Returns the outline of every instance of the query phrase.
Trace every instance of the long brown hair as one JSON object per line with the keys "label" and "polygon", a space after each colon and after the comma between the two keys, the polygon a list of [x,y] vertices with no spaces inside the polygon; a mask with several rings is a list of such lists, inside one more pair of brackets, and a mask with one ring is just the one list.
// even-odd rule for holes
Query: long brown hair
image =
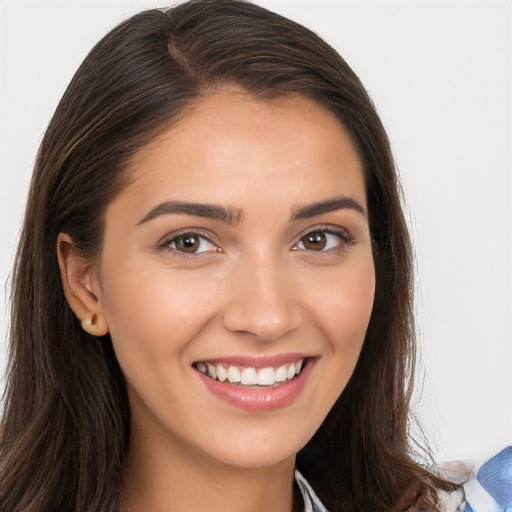
{"label": "long brown hair", "polygon": [[374,307],[363,349],[351,380],[316,435],[297,456],[297,465],[331,511],[381,511],[404,507],[422,486],[450,489],[450,485],[414,462],[409,439],[409,405],[415,358],[411,247],[401,207],[398,183],[386,133],[362,84],[343,59],[314,33],[293,22],[250,3],[233,0],[192,1],[170,9],[145,11],[122,23],[98,43],[79,68],[57,108],[38,153],[14,270],[10,357],[4,413],[0,433],[0,510],[5,512],[52,511],[119,511],[118,486],[129,436],[129,409],[124,380],[108,335],[98,339],[84,332],[64,299],[56,253],[58,232],[68,233],[87,259],[96,257],[101,249],[104,212],[129,179],[128,166],[133,155],[181,114],[196,99],[228,85],[236,85],[258,98],[298,94],[310,98],[335,114],[346,127],[363,163],[376,271],[376,294]]}

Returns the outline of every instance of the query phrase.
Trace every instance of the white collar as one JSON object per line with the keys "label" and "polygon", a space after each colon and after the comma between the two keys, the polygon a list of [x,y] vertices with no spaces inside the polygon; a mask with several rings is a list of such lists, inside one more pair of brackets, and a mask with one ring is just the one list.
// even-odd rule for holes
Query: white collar
{"label": "white collar", "polygon": [[295,478],[301,492],[303,498],[304,504],[304,512],[328,512],[309,484],[306,480],[300,473],[298,470],[295,470]]}

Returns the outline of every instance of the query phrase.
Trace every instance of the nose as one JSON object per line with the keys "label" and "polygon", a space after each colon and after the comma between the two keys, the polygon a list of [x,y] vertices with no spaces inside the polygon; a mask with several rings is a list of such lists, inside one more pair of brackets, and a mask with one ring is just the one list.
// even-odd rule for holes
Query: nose
{"label": "nose", "polygon": [[283,267],[264,254],[257,258],[247,259],[239,264],[231,277],[230,290],[230,299],[224,313],[224,326],[229,331],[249,334],[261,341],[270,341],[278,339],[295,330],[300,326],[302,320],[301,309],[295,289],[295,280],[292,271]]}

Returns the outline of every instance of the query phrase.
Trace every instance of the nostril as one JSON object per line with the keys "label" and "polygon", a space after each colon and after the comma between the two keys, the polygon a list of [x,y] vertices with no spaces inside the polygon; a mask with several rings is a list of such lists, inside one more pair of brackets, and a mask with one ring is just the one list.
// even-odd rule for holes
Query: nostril
{"label": "nostril", "polygon": [[227,301],[223,317],[224,326],[229,331],[252,335],[261,341],[269,341],[277,339],[289,332],[295,330],[300,324],[301,316],[297,298],[293,292],[295,288],[287,270],[279,266],[273,257],[269,255],[269,250],[253,255],[246,255],[235,273],[231,275],[230,290],[230,296]]}
{"label": "nostril", "polygon": [[277,313],[275,309],[269,310],[268,306],[260,305],[254,308],[244,307],[240,305],[233,305],[225,311],[223,318],[224,327],[230,331],[255,337],[259,341],[272,341],[280,338],[298,328],[300,324],[300,315],[292,310],[290,306],[282,307]]}

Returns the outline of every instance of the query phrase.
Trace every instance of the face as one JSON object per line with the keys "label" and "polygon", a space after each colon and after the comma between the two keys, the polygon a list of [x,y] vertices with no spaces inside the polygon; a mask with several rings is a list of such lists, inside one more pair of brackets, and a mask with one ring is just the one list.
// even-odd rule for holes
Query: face
{"label": "face", "polygon": [[107,209],[103,251],[97,271],[98,301],[108,324],[117,357],[127,382],[134,432],[145,433],[139,437],[193,457],[241,467],[262,467],[293,458],[319,427],[351,376],[363,343],[372,308],[375,281],[363,175],[360,162],[343,126],[328,111],[301,97],[262,101],[232,90],[202,98],[183,118],[137,154],[132,166],[132,181]]}

